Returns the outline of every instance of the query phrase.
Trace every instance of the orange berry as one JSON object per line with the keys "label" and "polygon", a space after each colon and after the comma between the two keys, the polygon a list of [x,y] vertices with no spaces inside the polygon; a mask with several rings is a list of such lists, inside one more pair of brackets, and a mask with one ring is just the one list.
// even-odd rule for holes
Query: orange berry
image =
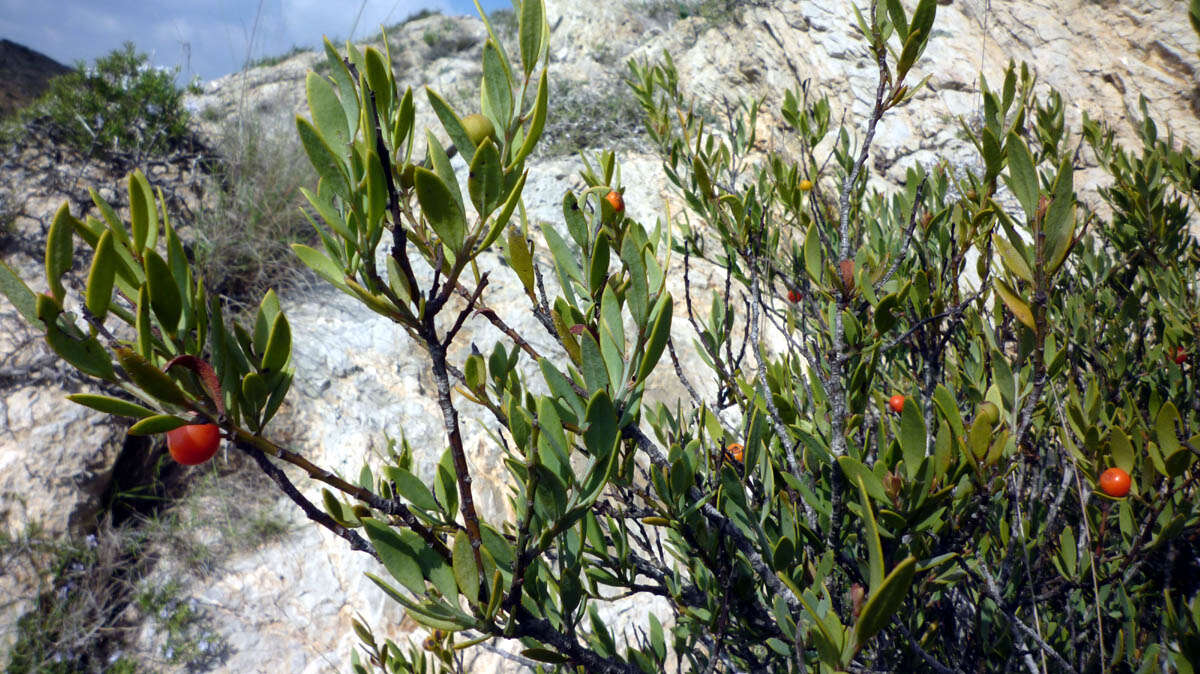
{"label": "orange berry", "polygon": [[220,428],[214,424],[188,424],[167,432],[167,440],[168,450],[172,458],[177,462],[183,465],[196,465],[206,462],[216,453],[220,443]]}
{"label": "orange berry", "polygon": [[900,394],[896,394],[891,396],[888,402],[889,409],[898,414],[902,412],[905,402],[905,397]]}
{"label": "orange berry", "polygon": [[625,207],[624,205],[623,196],[618,191],[612,190],[604,198],[611,206],[614,211],[619,214],[623,212]]}
{"label": "orange berry", "polygon": [[806,179],[802,179],[799,183],[799,189],[804,192],[808,192],[813,188],[813,184],[810,180]]}
{"label": "orange berry", "polygon": [[728,455],[738,462],[743,462],[744,458],[744,449],[742,445],[738,443],[731,443],[726,448]]}
{"label": "orange berry", "polygon": [[1098,483],[1100,490],[1110,497],[1117,498],[1125,497],[1129,493],[1131,486],[1131,479],[1128,473],[1123,469],[1116,467],[1111,467],[1103,472],[1100,476]]}

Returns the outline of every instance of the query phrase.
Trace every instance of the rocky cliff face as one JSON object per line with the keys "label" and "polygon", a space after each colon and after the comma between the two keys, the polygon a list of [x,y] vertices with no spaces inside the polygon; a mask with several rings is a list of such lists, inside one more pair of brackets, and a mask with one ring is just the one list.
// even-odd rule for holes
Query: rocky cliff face
{"label": "rocky cliff face", "polygon": [[[744,96],[764,98],[760,121],[765,147],[787,149],[789,138],[775,116],[784,91],[801,80],[831,97],[835,118],[859,119],[873,102],[874,66],[857,34],[848,4],[801,1],[705,3],[707,14],[680,19],[678,8],[702,3],[622,1],[597,6],[565,0],[548,0],[555,94],[546,144],[559,150],[533,162],[524,197],[533,219],[558,224],[562,191],[577,187],[575,150],[588,143],[619,148],[629,214],[652,223],[673,199],[656,157],[645,152],[621,78],[626,60],[672,54],[685,89],[707,105]],[[982,0],[945,0],[917,77],[930,75],[929,86],[881,124],[872,157],[879,188],[900,184],[909,166],[948,160],[957,171],[977,170],[973,149],[958,136],[958,118],[976,124],[979,106],[977,73],[996,83],[1009,59],[1028,62],[1044,88],[1062,91],[1069,125],[1076,128],[1083,113],[1110,123],[1128,140],[1143,95],[1154,117],[1185,143],[1200,147],[1197,41],[1188,24],[1185,4],[1174,1],[1027,0],[995,4]],[[278,510],[288,532],[198,570],[164,550],[149,584],[180,580],[224,648],[209,663],[224,671],[343,671],[356,642],[349,621],[356,613],[388,637],[402,638],[416,627],[363,576],[375,563],[302,520],[285,502]],[[442,452],[443,438],[422,353],[388,322],[333,290],[281,293],[295,333],[296,382],[288,404],[273,424],[275,432],[317,463],[351,476],[376,459],[388,438],[409,440],[425,477]],[[62,380],[51,376],[7,387],[0,439],[0,485],[6,506],[18,497],[64,532],[87,489],[69,487],[76,474],[105,475],[105,458],[122,431],[101,418],[61,404]],[[401,86],[432,86],[463,110],[474,106],[483,27],[477,19],[432,16],[391,31],[392,52]],[[286,131],[304,110],[303,77],[323,57],[303,53],[277,65],[215,80],[189,102],[201,134],[214,134],[222,120],[242,114]],[[482,513],[502,517],[508,508],[501,457],[488,438],[485,418],[466,407],[466,441]],[[541,350],[553,353],[552,343],[528,314],[507,270],[491,259],[492,285],[485,299]],[[37,234],[66,192],[27,205],[20,245],[5,246],[4,258],[36,276]],[[147,665],[164,666],[172,634],[145,615],[136,650]],[[452,360],[462,360],[473,342],[485,352],[500,335],[483,321],[466,327]],[[520,666],[487,649],[467,653],[467,671],[516,671]],[[679,396],[678,385],[664,378],[650,387],[660,400]],[[30,348],[23,357],[29,372],[47,372],[40,350]],[[1098,173],[1076,172],[1085,196],[1094,194]],[[644,605],[617,608],[614,622],[655,608]],[[21,513],[9,507],[4,526],[16,527]],[[722,280],[699,271],[699,288]],[[426,111],[417,122],[439,128]]]}

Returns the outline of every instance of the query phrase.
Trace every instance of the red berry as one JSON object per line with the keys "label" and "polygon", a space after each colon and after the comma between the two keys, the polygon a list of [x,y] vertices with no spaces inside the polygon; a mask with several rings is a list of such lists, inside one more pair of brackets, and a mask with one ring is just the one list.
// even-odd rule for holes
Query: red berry
{"label": "red berry", "polygon": [[167,439],[168,451],[174,460],[183,465],[196,465],[206,462],[216,453],[220,443],[220,428],[214,424],[189,424],[175,429],[167,433]]}
{"label": "red berry", "polygon": [[899,394],[895,394],[888,400],[888,405],[892,411],[898,414],[902,412],[905,402],[905,397]]}
{"label": "red berry", "polygon": [[1113,467],[1104,471],[1100,476],[1098,483],[1099,488],[1107,495],[1114,498],[1120,498],[1124,497],[1129,493],[1131,485],[1131,480],[1129,474],[1123,469],[1117,467]]}
{"label": "red berry", "polygon": [[789,290],[787,294],[787,298],[789,302],[794,303],[800,303],[802,295],[796,290]]}
{"label": "red berry", "polygon": [[1173,357],[1173,361],[1178,365],[1182,365],[1187,359],[1187,351],[1182,347],[1176,347]]}

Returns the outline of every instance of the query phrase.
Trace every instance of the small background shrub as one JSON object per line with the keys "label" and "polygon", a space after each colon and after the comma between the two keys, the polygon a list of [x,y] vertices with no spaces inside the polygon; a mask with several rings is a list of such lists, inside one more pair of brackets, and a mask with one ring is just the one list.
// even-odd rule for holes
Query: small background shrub
{"label": "small background shrub", "polygon": [[[165,154],[183,145],[188,137],[188,114],[182,102],[183,89],[176,85],[177,71],[159,69],[150,65],[146,54],[137,52],[133,43],[127,42],[122,48],[96,60],[91,67],[80,61],[74,71],[52,79],[45,95],[15,117],[17,129],[30,123],[47,127],[53,136],[89,156],[130,155],[134,158]],[[6,135],[10,141],[19,134],[10,126]]]}

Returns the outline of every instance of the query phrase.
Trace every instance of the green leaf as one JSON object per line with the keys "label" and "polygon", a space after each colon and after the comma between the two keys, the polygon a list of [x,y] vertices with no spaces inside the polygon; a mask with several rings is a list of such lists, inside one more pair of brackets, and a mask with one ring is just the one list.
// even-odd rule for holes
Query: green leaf
{"label": "green leaf", "polygon": [[137,353],[146,358],[150,357],[153,351],[154,336],[150,312],[150,303],[148,286],[144,283],[138,288],[135,325],[137,336]]}
{"label": "green leaf", "polygon": [[1120,427],[1114,426],[1109,433],[1109,449],[1114,465],[1124,470],[1133,475],[1135,459],[1134,450],[1129,437]]}
{"label": "green leaf", "polygon": [[596,238],[589,263],[588,278],[588,290],[594,296],[601,288],[608,276],[611,247],[606,233],[600,232]]}
{"label": "green leaf", "polygon": [[578,199],[574,193],[568,190],[564,194],[562,205],[564,219],[568,232],[577,245],[582,249],[586,249],[589,245],[590,240],[589,225],[579,205]]}
{"label": "green leaf", "polygon": [[149,360],[127,348],[119,348],[116,353],[118,361],[130,380],[153,398],[172,404],[186,407],[189,403],[188,398],[175,382],[166,374],[152,364]]}
{"label": "green leaf", "polygon": [[290,246],[302,262],[320,276],[343,291],[347,290],[344,280],[344,273],[340,266],[324,254],[306,245],[294,243]]}
{"label": "green leaf", "polygon": [[628,273],[629,285],[626,291],[625,299],[630,312],[639,331],[644,331],[649,327],[648,323],[651,316],[646,315],[651,308],[648,305],[650,298],[642,246],[636,242],[635,237],[627,234],[621,244],[620,257],[625,266]]}
{"label": "green leaf", "polygon": [[45,258],[45,272],[48,285],[52,295],[60,305],[63,301],[65,294],[65,290],[60,278],[71,268],[74,251],[73,236],[75,229],[71,222],[72,218],[68,204],[64,203],[57,211],[47,235]]}
{"label": "green leaf", "polygon": [[53,351],[73,366],[87,374],[110,381],[115,378],[109,354],[95,337],[83,335],[76,326],[69,322],[60,322],[62,307],[49,295],[37,295],[35,301],[35,309],[38,319],[46,330],[45,339]]}
{"label": "green leaf", "polygon": [[937,8],[937,4],[936,0],[920,0],[916,8],[913,13],[911,22],[909,24],[909,33],[919,32],[921,36],[921,51],[927,43],[935,21]]}
{"label": "green leaf", "polygon": [[131,246],[134,253],[140,256],[146,247],[146,242],[151,226],[151,213],[153,213],[153,227],[157,229],[157,213],[153,199],[153,195],[143,174],[139,170],[128,175],[128,190],[130,201],[130,219],[132,233]]}
{"label": "green leaf", "polygon": [[563,430],[561,418],[551,398],[547,397],[538,397],[537,402],[537,421],[541,432],[538,437],[539,459],[552,472],[565,481],[572,477],[569,463],[567,439]]}
{"label": "green leaf", "polygon": [[879,537],[878,529],[865,482],[860,474],[856,479],[859,489],[862,507],[861,519],[863,519],[865,540],[868,551],[868,558],[869,574],[868,579],[870,591],[874,593],[879,591],[883,582],[884,561],[881,541]]}
{"label": "green leaf", "polygon": [[279,312],[275,317],[272,323],[261,362],[261,370],[265,373],[271,373],[280,371],[290,358],[292,342],[290,326],[283,313]]}
{"label": "green leaf", "polygon": [[984,178],[984,183],[989,183],[1000,174],[1004,164],[1005,156],[999,141],[992,129],[986,127],[981,131],[982,147],[982,153],[985,163],[986,170]]}
{"label": "green leaf", "polygon": [[116,255],[113,249],[113,240],[110,232],[106,231],[101,237],[94,252],[92,261],[87,280],[86,289],[85,304],[89,311],[102,322],[106,316],[111,302],[117,262]]}
{"label": "green leaf", "polygon": [[994,286],[997,294],[1005,305],[1014,315],[1019,321],[1031,330],[1036,330],[1035,324],[1031,310],[1028,304],[1016,294],[1017,293],[1004,282],[998,279],[994,279]]}
{"label": "green leaf", "polygon": [[6,263],[0,260],[0,291],[19,312],[28,324],[35,326],[39,324],[36,308],[36,296],[19,275]]}
{"label": "green leaf", "polygon": [[389,169],[383,166],[381,157],[372,149],[367,152],[366,159],[367,180],[366,187],[368,210],[366,221],[369,241],[374,243],[382,228],[382,222],[388,203],[389,196],[386,180],[386,173]]}
{"label": "green leaf", "polygon": [[932,399],[941,414],[946,420],[955,438],[962,438],[964,433],[964,425],[953,394],[943,384],[939,384],[935,389]]}
{"label": "green leaf", "polygon": [[577,500],[580,507],[590,507],[606,485],[619,455],[618,451],[619,433],[617,411],[605,390],[601,389],[595,392],[588,403],[586,415],[588,429],[584,434],[584,442],[593,458],[593,462],[585,479]]}
{"label": "green leaf", "polygon": [[595,391],[605,388],[609,382],[609,375],[600,348],[590,333],[586,331],[580,335],[581,359],[581,367],[588,390]]}
{"label": "green leaf", "polygon": [[553,258],[562,283],[565,287],[571,279],[583,283],[583,274],[575,255],[571,252],[566,243],[552,225],[547,223],[540,226]]}
{"label": "green leaf", "polygon": [[83,373],[102,379],[110,381],[115,379],[110,355],[95,337],[79,338],[66,334],[56,325],[48,325],[45,339],[54,352]]}
{"label": "green leaf", "polygon": [[874,322],[876,329],[881,335],[885,334],[893,328],[897,322],[895,311],[899,303],[899,298],[897,293],[890,293],[882,298],[875,307]]}
{"label": "green leaf", "polygon": [[395,490],[414,506],[427,511],[436,512],[440,510],[438,504],[429,488],[418,478],[407,470],[393,466],[386,466],[382,470],[387,479],[395,483]]}
{"label": "green leaf", "polygon": [[[361,518],[364,530],[389,574],[417,596],[424,596],[427,591],[424,577],[416,559],[419,547],[415,548],[390,526],[374,518],[366,517]],[[418,543],[423,547],[424,543],[418,539]]]}
{"label": "green leaf", "polygon": [[427,87],[426,92],[430,104],[450,139],[469,166],[474,158],[475,146],[471,141],[463,125],[462,121],[447,102],[435,92]]}
{"label": "green leaf", "polygon": [[626,344],[624,334],[621,307],[617,298],[611,287],[605,287],[601,301],[600,312],[601,316],[600,325],[600,348],[610,376],[609,382],[614,392],[619,390],[623,383],[622,379],[625,375],[625,367],[626,361],[625,352]]}
{"label": "green leaf", "polygon": [[474,556],[472,544],[466,532],[459,529],[454,538],[452,553],[454,575],[458,586],[462,594],[468,599],[471,604],[478,604],[480,579],[479,572]]}
{"label": "green leaf", "polygon": [[465,215],[451,191],[436,173],[418,166],[414,173],[416,192],[423,212],[438,235],[456,256],[461,254],[465,235],[466,225]]}
{"label": "green leaf", "polygon": [[521,4],[521,9],[519,19],[519,38],[524,74],[527,80],[536,66],[538,58],[542,50],[545,30],[545,10],[542,0],[524,0]]}
{"label": "green leaf", "polygon": [[150,435],[164,433],[186,425],[188,422],[184,419],[177,416],[166,414],[160,414],[147,417],[135,423],[128,429],[127,433],[134,436],[143,435]]}
{"label": "green leaf", "polygon": [[560,664],[570,662],[570,658],[548,649],[534,647],[536,648],[527,648],[521,651],[521,655],[535,661],[553,664]]}
{"label": "green leaf", "polygon": [[339,153],[349,147],[349,132],[344,109],[329,81],[313,71],[309,71],[306,78],[306,90],[309,109],[315,126],[329,143]]}
{"label": "green leaf", "polygon": [[814,284],[821,285],[824,267],[822,262],[823,256],[821,245],[817,230],[817,225],[813,222],[809,227],[804,241],[803,252],[806,272]]}
{"label": "green leaf", "polygon": [[1073,171],[1072,158],[1069,154],[1063,158],[1053,188],[1053,197],[1047,209],[1045,220],[1047,271],[1052,274],[1057,271],[1069,252],[1074,237],[1076,204],[1073,188]]}
{"label": "green leaf", "polygon": [[530,298],[534,297],[534,274],[532,257],[527,247],[526,241],[519,230],[514,227],[508,229],[507,242],[505,249],[507,261],[520,280],[526,293]]}
{"label": "green leaf", "polygon": [[505,197],[500,155],[490,138],[485,138],[476,149],[474,157],[470,165],[468,175],[468,192],[472,202],[481,219],[485,219],[504,201]]}
{"label": "green leaf", "polygon": [[510,167],[515,167],[531,153],[539,140],[544,128],[547,117],[548,103],[548,95],[547,72],[543,70],[539,79],[532,119],[520,149],[514,157]]}
{"label": "green leaf", "polygon": [[[332,196],[328,190],[323,190],[317,195],[302,186],[299,190],[320,216],[323,221],[337,234],[348,241],[356,242],[356,236],[350,230],[346,219],[331,202]],[[314,222],[314,228],[320,231]]]}
{"label": "green leaf", "polygon": [[922,412],[912,399],[903,408],[900,421],[900,434],[899,439],[904,459],[906,472],[911,480],[915,478],[926,452],[927,430],[924,422]]}
{"label": "green leaf", "polygon": [[1006,270],[1028,283],[1033,283],[1033,276],[1029,262],[1022,253],[1007,238],[994,231],[992,239],[1000,255]]}
{"label": "green leaf", "polygon": [[392,83],[388,75],[389,69],[383,54],[373,47],[368,47],[364,53],[366,79],[371,91],[375,93],[375,103],[381,117],[385,117],[387,113],[391,108],[394,95]]}
{"label": "green leaf", "polygon": [[656,365],[662,354],[670,335],[670,329],[673,316],[673,300],[670,293],[663,293],[652,315],[653,324],[646,345],[638,371],[637,382],[644,382]]}
{"label": "green leaf", "polygon": [[887,13],[902,44],[908,36],[908,24],[907,17],[899,0],[887,0],[886,5]]}
{"label": "green leaf", "polygon": [[855,650],[859,650],[876,634],[889,623],[892,617],[899,608],[912,583],[916,566],[916,558],[909,556],[897,565],[883,581],[877,591],[872,592],[861,612],[854,629]]}
{"label": "green leaf", "polygon": [[540,358],[538,364],[544,379],[553,396],[561,399],[570,409],[576,420],[582,419],[585,414],[584,403],[575,392],[565,375],[559,371],[549,359]]}
{"label": "green leaf", "polygon": [[837,456],[838,463],[848,482],[854,484],[861,480],[869,495],[877,501],[884,504],[890,504],[891,500],[888,497],[880,479],[873,471],[860,461],[848,455]]}
{"label": "green leaf", "polygon": [[896,66],[896,82],[902,81],[914,63],[927,41],[928,33],[913,26],[904,41]]}
{"label": "green leaf", "polygon": [[306,153],[317,174],[329,187],[335,194],[345,200],[350,202],[350,191],[343,160],[340,155],[333,151],[319,131],[309,122],[301,117],[297,116],[296,121],[297,131]]}
{"label": "green leaf", "polygon": [[175,281],[167,264],[155,250],[146,250],[144,254],[145,271],[152,308],[163,329],[172,334],[178,330],[182,306],[182,299]]}
{"label": "green leaf", "polygon": [[1006,147],[1008,158],[1009,176],[1006,182],[1024,209],[1029,220],[1033,219],[1038,204],[1039,192],[1037,175],[1032,156],[1024,142],[1016,133],[1012,132],[1007,136]]}
{"label": "green leaf", "polygon": [[1176,425],[1180,420],[1180,416],[1176,407],[1171,401],[1166,401],[1160,409],[1155,421],[1155,430],[1159,448],[1164,458],[1168,457],[1181,449],[1181,445],[1176,434]]}
{"label": "green leaf", "polygon": [[483,79],[481,85],[482,108],[487,115],[493,119],[501,122],[500,130],[507,126],[513,112],[513,99],[511,85],[511,78],[495,41],[489,39],[484,43],[482,60],[483,68]]}
{"label": "green leaf", "polygon": [[521,200],[521,195],[528,174],[526,170],[516,181],[497,217],[494,219],[490,230],[479,246],[477,250],[482,251],[486,249],[497,239]]}
{"label": "green leaf", "polygon": [[132,402],[107,396],[94,394],[72,394],[67,396],[68,400],[104,413],[135,418],[143,418],[154,416],[157,412]]}

